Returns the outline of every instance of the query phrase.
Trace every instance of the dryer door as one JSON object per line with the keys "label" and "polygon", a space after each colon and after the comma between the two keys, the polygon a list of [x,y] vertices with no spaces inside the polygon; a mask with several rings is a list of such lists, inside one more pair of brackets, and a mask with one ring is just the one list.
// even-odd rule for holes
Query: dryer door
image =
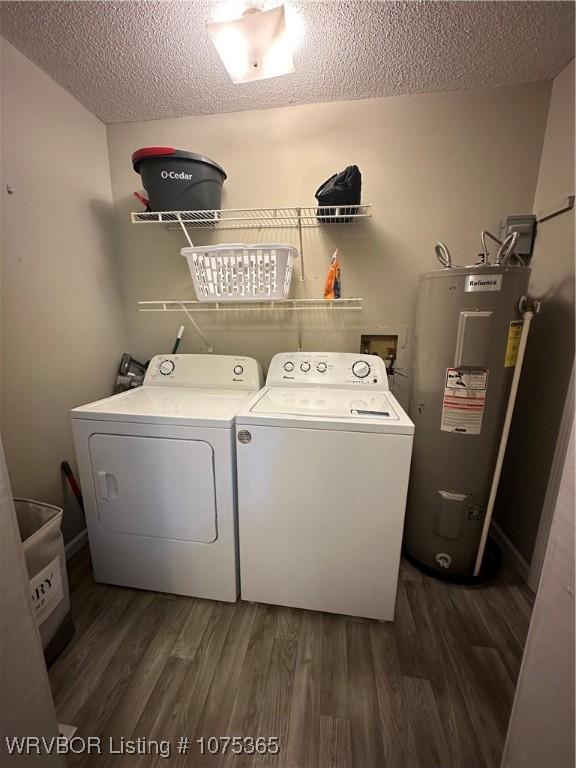
{"label": "dryer door", "polygon": [[205,441],[165,438],[102,434],[90,436],[89,444],[99,523],[105,530],[116,533],[207,543],[214,541],[217,536],[213,448]]}

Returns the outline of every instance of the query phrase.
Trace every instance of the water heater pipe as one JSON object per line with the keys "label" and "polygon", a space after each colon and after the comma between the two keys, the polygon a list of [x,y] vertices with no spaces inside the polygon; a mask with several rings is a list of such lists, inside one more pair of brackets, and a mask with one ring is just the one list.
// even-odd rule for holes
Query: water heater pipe
{"label": "water heater pipe", "polygon": [[525,352],[531,322],[535,313],[539,311],[539,302],[534,302],[529,306],[525,297],[520,300],[520,307],[523,317],[523,325],[519,343],[517,360],[515,366],[499,448],[481,537],[478,549],[473,576],[477,577],[480,571],[492,517],[507,445],[509,434],[518,388]]}

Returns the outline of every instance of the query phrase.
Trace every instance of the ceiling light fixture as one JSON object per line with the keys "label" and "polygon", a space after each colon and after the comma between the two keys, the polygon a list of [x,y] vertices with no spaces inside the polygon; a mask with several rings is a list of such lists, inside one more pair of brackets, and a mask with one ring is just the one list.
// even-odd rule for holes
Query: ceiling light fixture
{"label": "ceiling light fixture", "polygon": [[206,24],[208,33],[216,48],[233,83],[245,83],[280,76],[294,72],[293,55],[293,45],[286,24],[285,7],[282,5],[273,9],[263,10],[248,8],[238,20]]}

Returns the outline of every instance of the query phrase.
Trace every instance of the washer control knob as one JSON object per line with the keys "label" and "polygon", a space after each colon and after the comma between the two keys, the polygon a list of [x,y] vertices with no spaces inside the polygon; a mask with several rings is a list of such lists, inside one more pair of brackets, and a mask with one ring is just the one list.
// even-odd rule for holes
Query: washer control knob
{"label": "washer control knob", "polygon": [[352,371],[354,375],[358,378],[362,379],[367,377],[370,373],[370,367],[368,363],[362,360],[354,362],[352,367]]}
{"label": "washer control knob", "polygon": [[159,366],[159,371],[162,375],[167,376],[173,373],[174,369],[175,369],[175,365],[174,361],[170,360],[163,360]]}
{"label": "washer control knob", "polygon": [[302,372],[308,372],[310,369],[311,368],[311,364],[310,363],[305,361],[301,363],[300,368]]}
{"label": "washer control knob", "polygon": [[242,365],[235,365],[233,369],[234,374],[238,376],[242,374],[244,371],[244,369]]}
{"label": "washer control knob", "polygon": [[317,363],[316,368],[319,373],[325,373],[327,369],[327,364],[324,362],[321,362]]}
{"label": "washer control knob", "polygon": [[293,371],[294,369],[294,363],[290,361],[287,361],[283,366],[285,371],[289,373]]}

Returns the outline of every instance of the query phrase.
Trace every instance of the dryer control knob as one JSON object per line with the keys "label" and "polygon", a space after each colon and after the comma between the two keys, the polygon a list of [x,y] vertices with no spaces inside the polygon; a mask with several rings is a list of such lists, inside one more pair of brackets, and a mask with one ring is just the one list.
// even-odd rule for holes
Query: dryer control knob
{"label": "dryer control knob", "polygon": [[292,372],[294,369],[294,363],[290,361],[287,361],[284,365],[283,367],[286,372]]}
{"label": "dryer control knob", "polygon": [[355,376],[362,379],[366,377],[370,374],[370,368],[369,364],[364,361],[360,360],[355,362],[352,367],[352,371]]}
{"label": "dryer control knob", "polygon": [[242,374],[244,371],[244,369],[242,365],[236,365],[233,370],[234,374],[238,376]]}
{"label": "dryer control knob", "polygon": [[159,366],[159,372],[163,375],[167,376],[174,372],[175,366],[174,362],[171,360],[163,360]]}
{"label": "dryer control knob", "polygon": [[310,370],[311,366],[309,362],[302,362],[300,366],[301,371],[303,372],[307,372]]}
{"label": "dryer control knob", "polygon": [[319,362],[318,364],[317,362],[316,368],[318,372],[322,373],[326,372],[327,368],[327,364],[324,362]]}

